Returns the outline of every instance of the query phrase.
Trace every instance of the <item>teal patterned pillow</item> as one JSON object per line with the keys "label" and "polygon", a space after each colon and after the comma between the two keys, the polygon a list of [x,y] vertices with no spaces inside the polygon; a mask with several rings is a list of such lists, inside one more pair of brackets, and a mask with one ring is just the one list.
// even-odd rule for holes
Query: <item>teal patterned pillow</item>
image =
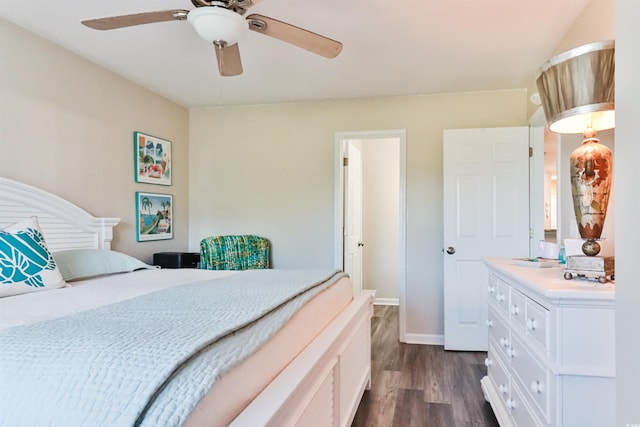
{"label": "teal patterned pillow", "polygon": [[46,244],[35,217],[15,224],[0,231],[0,297],[8,296],[31,292],[58,288],[66,286],[53,257]]}

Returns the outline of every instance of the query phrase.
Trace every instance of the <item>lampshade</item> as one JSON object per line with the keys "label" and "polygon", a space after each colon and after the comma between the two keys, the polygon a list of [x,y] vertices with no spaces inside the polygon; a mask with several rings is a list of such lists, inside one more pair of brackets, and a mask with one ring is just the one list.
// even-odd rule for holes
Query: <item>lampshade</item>
{"label": "lampshade", "polygon": [[190,10],[187,16],[188,21],[202,38],[210,43],[217,42],[223,42],[227,45],[231,45],[236,44],[241,37],[246,26],[244,18],[239,14],[230,10],[220,7],[213,6],[209,7],[200,7]]}
{"label": "lampshade", "polygon": [[614,79],[615,62],[614,58],[615,44],[613,40],[590,43],[562,53],[545,62],[540,68],[540,73],[536,81],[544,112],[551,131],[558,133],[582,133],[588,125],[596,131],[613,128],[615,124]]}

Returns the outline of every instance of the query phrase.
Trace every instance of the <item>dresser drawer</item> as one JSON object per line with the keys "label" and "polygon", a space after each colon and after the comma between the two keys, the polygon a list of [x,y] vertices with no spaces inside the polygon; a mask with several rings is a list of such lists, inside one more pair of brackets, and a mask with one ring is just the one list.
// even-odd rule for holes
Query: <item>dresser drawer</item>
{"label": "dresser drawer", "polygon": [[492,340],[497,349],[507,361],[508,359],[508,355],[507,351],[511,345],[511,340],[510,342],[511,334],[508,326],[497,313],[495,309],[490,309],[488,315],[489,337],[490,344]]}
{"label": "dresser drawer", "polygon": [[511,297],[509,307],[509,314],[514,326],[518,327],[524,331],[526,324],[526,302],[528,298],[524,295],[515,289],[511,289]]}
{"label": "dresser drawer", "polygon": [[489,278],[488,293],[488,300],[490,304],[495,305],[495,297],[497,290],[497,278],[494,274],[490,274]]}
{"label": "dresser drawer", "polygon": [[549,320],[549,311],[532,300],[527,298],[526,303],[525,329],[527,335],[544,349],[546,354],[549,350],[548,336],[549,326],[548,324]]}
{"label": "dresser drawer", "polygon": [[495,299],[495,304],[497,308],[507,316],[509,312],[508,308],[509,306],[509,300],[510,286],[499,278],[496,280]]}
{"label": "dresser drawer", "polygon": [[510,410],[511,415],[517,427],[543,427],[543,424],[538,420],[533,412],[528,407],[523,397],[523,393],[516,384],[512,383],[511,388],[511,396],[507,406]]}
{"label": "dresser drawer", "polygon": [[488,375],[493,382],[501,398],[502,402],[506,405],[510,397],[510,378],[508,371],[494,346],[490,342],[489,347],[488,356],[486,362]]}
{"label": "dresser drawer", "polygon": [[551,379],[551,372],[536,359],[530,352],[521,340],[514,334],[512,337],[511,364],[514,375],[512,381],[519,380],[523,389],[523,397],[527,398],[537,410],[544,419],[549,420],[550,416],[551,397],[554,393],[555,384]]}

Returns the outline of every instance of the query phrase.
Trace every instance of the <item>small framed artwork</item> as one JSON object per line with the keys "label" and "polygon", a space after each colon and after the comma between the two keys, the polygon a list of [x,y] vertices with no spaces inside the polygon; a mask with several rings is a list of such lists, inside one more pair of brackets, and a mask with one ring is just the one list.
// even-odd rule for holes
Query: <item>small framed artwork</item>
{"label": "small framed artwork", "polygon": [[172,222],[173,216],[172,212],[173,208],[172,195],[141,192],[136,192],[136,239],[138,242],[169,239],[173,239],[173,229]]}
{"label": "small framed artwork", "polygon": [[172,182],[171,147],[171,142],[149,135],[139,132],[134,132],[135,164],[135,181],[137,182],[164,185],[170,186]]}

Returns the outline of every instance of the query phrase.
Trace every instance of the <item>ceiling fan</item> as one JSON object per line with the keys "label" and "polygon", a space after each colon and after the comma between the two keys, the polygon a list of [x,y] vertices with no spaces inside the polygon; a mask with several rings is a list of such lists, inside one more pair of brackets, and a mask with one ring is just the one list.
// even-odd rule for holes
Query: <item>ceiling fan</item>
{"label": "ceiling fan", "polygon": [[247,15],[245,24],[243,17],[247,10],[261,0],[190,0],[196,8],[191,10],[177,9],[107,17],[81,21],[85,26],[98,30],[109,30],[145,24],[177,20],[187,20],[204,40],[213,44],[216,54],[219,72],[223,76],[237,76],[243,71],[237,42],[243,33],[243,26],[247,24],[249,30],[267,35],[327,58],[334,58],[342,51],[342,43],[287,23],[258,14]]}

